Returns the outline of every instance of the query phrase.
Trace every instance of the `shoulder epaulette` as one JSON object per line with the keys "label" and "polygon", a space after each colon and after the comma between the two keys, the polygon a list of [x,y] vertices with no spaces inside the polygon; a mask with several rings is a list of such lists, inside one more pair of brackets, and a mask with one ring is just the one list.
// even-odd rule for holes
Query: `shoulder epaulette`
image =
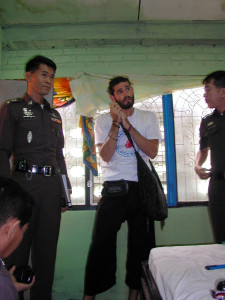
{"label": "shoulder epaulette", "polygon": [[12,99],[6,101],[7,104],[11,104],[18,103],[22,101],[22,98],[16,98]]}
{"label": "shoulder epaulette", "polygon": [[213,115],[214,111],[208,114],[201,118],[204,119],[205,119]]}

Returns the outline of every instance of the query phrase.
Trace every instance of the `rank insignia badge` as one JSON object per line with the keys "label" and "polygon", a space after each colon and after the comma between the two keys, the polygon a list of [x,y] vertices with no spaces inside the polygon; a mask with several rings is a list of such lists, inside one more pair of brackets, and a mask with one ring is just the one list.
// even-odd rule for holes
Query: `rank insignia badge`
{"label": "rank insignia badge", "polygon": [[54,122],[61,124],[61,120],[56,118],[51,117],[51,120]]}
{"label": "rank insignia badge", "polygon": [[25,108],[23,108],[23,118],[26,119],[35,119],[36,118],[32,110]]}
{"label": "rank insignia badge", "polygon": [[212,121],[210,121],[207,125],[208,129],[211,129],[215,127],[217,125]]}

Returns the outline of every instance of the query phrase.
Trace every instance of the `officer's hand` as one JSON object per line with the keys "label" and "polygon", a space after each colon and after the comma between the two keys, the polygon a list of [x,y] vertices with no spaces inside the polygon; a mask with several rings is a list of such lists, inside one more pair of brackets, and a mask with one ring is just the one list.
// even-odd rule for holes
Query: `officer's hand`
{"label": "officer's hand", "polygon": [[68,207],[61,207],[61,213],[63,213],[67,211],[68,209]]}
{"label": "officer's hand", "polygon": [[[69,211],[69,207],[67,206],[65,207],[61,207],[61,212],[63,213],[67,211],[68,209]],[[71,199],[72,189],[68,189],[69,199],[70,203],[72,203]]]}
{"label": "officer's hand", "polygon": [[210,172],[208,169],[203,168],[200,166],[195,166],[195,171],[200,178],[204,180],[208,179],[209,178],[211,173]]}
{"label": "officer's hand", "polygon": [[9,271],[9,272],[11,276],[11,278],[15,287],[18,292],[27,290],[28,289],[32,287],[35,281],[35,276],[33,276],[32,282],[28,284],[22,283],[17,281],[15,277],[14,275],[13,277],[13,272],[14,272],[16,268],[14,265]]}

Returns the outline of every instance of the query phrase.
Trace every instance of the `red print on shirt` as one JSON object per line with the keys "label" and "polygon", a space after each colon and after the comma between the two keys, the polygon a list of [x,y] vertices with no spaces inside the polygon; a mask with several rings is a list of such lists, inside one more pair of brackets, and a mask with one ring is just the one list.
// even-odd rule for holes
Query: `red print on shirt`
{"label": "red print on shirt", "polygon": [[128,139],[126,145],[125,143],[126,148],[131,148],[132,146],[129,140]]}

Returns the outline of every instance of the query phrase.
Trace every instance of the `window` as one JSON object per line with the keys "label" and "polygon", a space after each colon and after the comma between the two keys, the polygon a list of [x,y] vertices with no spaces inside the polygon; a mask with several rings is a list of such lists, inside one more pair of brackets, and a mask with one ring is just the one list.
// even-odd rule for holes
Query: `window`
{"label": "window", "polygon": [[83,140],[81,128],[79,126],[79,116],[76,115],[76,106],[74,102],[71,105],[57,109],[60,114],[62,118],[63,126],[63,130],[65,142],[64,154],[68,172],[68,175],[70,179],[72,187],[72,192],[71,199],[73,205],[85,205],[86,198],[85,197],[85,191],[86,183],[85,172],[85,168],[83,162],[83,154],[82,150]]}
{"label": "window", "polygon": [[[212,111],[212,110],[208,108],[203,96],[204,92],[204,88],[198,88],[194,89],[190,89],[177,92],[173,94],[173,104],[175,135],[176,163],[177,170],[178,202],[202,202],[207,201],[208,180],[200,180],[194,170],[195,157],[199,147],[199,129],[201,118]],[[206,168],[210,168],[209,156],[207,161],[205,164]]]}
{"label": "window", "polygon": [[[198,149],[200,118],[210,112],[203,97],[204,89],[199,87],[198,89],[179,91],[173,94],[173,100],[170,105],[167,99],[163,99],[161,96],[147,99],[145,101],[135,104],[136,108],[153,111],[157,116],[162,134],[162,141],[159,148],[158,156],[153,162],[156,169],[163,184],[165,192],[169,189],[168,196],[170,199],[169,205],[175,206],[177,201],[183,203],[203,202],[207,200],[207,190],[208,182],[199,180],[194,171],[194,161]],[[81,129],[79,126],[79,116],[76,115],[76,104],[74,103],[66,107],[58,109],[63,121],[63,127],[65,139],[65,146],[64,151],[68,172],[72,186],[72,204],[75,209],[81,208],[84,209],[94,208],[101,197],[102,181],[102,176],[99,157],[97,148],[98,176],[93,176],[90,170],[83,164],[83,154],[82,150],[83,140]],[[165,117],[166,113],[170,116],[175,128],[171,143],[171,138],[164,140],[164,131],[171,130],[171,125]],[[171,144],[175,149],[174,156],[171,153],[166,155]],[[106,113],[108,110],[96,113],[96,117],[101,113]],[[170,168],[173,173],[168,173]],[[171,189],[174,192],[170,193]],[[167,109],[170,108],[171,112]]]}

